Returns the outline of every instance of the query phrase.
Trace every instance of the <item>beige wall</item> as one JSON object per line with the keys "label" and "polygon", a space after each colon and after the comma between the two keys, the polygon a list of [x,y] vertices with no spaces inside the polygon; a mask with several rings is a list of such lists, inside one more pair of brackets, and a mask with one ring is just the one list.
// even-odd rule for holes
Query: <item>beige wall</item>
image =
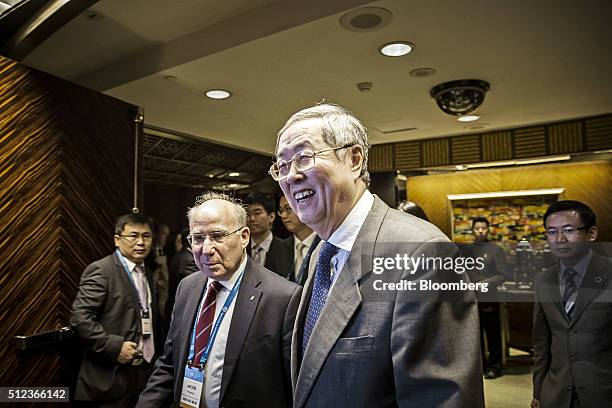
{"label": "beige wall", "polygon": [[447,194],[456,194],[537,189],[546,188],[566,188],[562,198],[579,200],[590,206],[597,215],[600,232],[599,241],[612,241],[612,161],[591,161],[574,163],[537,165],[511,168],[476,170],[435,175],[409,177],[407,181],[407,198],[422,206],[431,221],[450,237],[451,230]]}

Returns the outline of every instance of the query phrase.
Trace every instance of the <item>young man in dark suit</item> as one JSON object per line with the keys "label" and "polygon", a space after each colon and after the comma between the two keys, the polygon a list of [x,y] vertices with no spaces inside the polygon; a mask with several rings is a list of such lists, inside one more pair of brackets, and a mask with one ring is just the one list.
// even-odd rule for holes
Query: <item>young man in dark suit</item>
{"label": "young man in dark suit", "polygon": [[247,248],[247,253],[252,259],[256,263],[282,276],[286,276],[286,271],[293,266],[293,259],[287,244],[284,241],[273,235],[271,228],[275,218],[275,209],[274,202],[265,195],[260,193],[253,193],[246,198],[245,203],[247,206],[247,225],[251,233],[250,242]]}
{"label": "young man in dark suit", "polygon": [[216,193],[208,193],[200,197],[189,213],[190,239],[195,261],[200,271],[185,277],[179,284],[169,332],[163,354],[158,360],[145,391],[141,394],[138,406],[143,408],[166,407],[173,399],[176,405],[195,407],[290,407],[292,399],[289,369],[292,330],[302,288],[255,263],[245,254],[250,236],[245,210],[230,197]]}
{"label": "young man in dark suit", "polygon": [[547,239],[553,253],[558,260],[554,267],[537,275],[535,279],[536,299],[534,306],[534,320],[533,337],[535,353],[532,408],[597,408],[609,405],[612,400],[612,293],[612,264],[609,258],[598,256],[588,245],[597,239],[596,217],[590,207],[579,201],[565,200],[552,203],[543,216]]}
{"label": "young man in dark suit", "polygon": [[74,400],[91,402],[88,406],[109,407],[133,407],[148,378],[156,353],[161,347],[156,294],[152,272],[144,268],[144,260],[152,247],[152,229],[149,220],[143,214],[126,214],[117,220],[114,239],[116,247],[115,253],[89,265],[82,274],[79,289],[71,311],[70,324],[85,343],[85,351],[78,378]]}
{"label": "young man in dark suit", "polygon": [[292,234],[285,242],[287,244],[289,255],[293,262],[292,268],[283,272],[286,278],[303,286],[308,276],[308,267],[312,253],[320,241],[320,238],[308,226],[303,223],[292,210],[285,196],[281,195],[279,202],[279,207],[278,214],[287,230]]}

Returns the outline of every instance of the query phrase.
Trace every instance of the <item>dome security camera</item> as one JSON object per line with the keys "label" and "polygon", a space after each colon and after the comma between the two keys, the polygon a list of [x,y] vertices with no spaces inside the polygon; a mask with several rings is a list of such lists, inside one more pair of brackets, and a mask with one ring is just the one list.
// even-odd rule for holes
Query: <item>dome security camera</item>
{"label": "dome security camera", "polygon": [[430,94],[436,101],[439,108],[444,112],[450,115],[459,116],[468,114],[476,110],[484,101],[485,93],[489,90],[490,86],[488,82],[482,80],[468,79],[445,82],[438,85],[431,89]]}

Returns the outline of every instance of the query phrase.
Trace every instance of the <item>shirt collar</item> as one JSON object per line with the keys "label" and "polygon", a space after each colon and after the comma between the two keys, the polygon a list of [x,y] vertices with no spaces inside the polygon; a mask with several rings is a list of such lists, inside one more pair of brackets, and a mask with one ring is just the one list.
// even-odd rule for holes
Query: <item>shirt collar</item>
{"label": "shirt collar", "polygon": [[[231,291],[238,278],[245,269],[247,260],[247,256],[245,256],[236,271],[226,280],[219,280],[218,282],[227,290]],[[213,281],[213,279],[209,278],[207,280],[207,288]]]}
{"label": "shirt collar", "polygon": [[128,267],[128,270],[132,273],[136,272],[135,271],[134,269],[137,265],[122,254],[121,255],[125,262]]}
{"label": "shirt collar", "polygon": [[[571,267],[579,276],[584,277],[589,264],[593,256],[593,252],[589,249],[588,254],[585,256],[573,266]],[[570,268],[570,267],[566,265],[561,261],[561,274],[564,274],[566,270]]]}
{"label": "shirt collar", "polygon": [[307,247],[309,248],[312,244],[315,238],[316,238],[316,234],[313,230],[313,232],[303,240],[300,240],[298,237],[294,235],[294,249],[298,250],[297,249],[299,244],[303,244]]}
{"label": "shirt collar", "polygon": [[261,242],[259,244],[255,244],[255,242],[251,240],[251,249],[254,249],[255,247],[259,247],[263,248],[266,253],[269,251],[269,248],[273,239],[273,234],[270,232],[266,238]]}
{"label": "shirt collar", "polygon": [[371,210],[374,202],[374,196],[367,190],[365,190],[361,197],[338,228],[334,232],[330,237],[328,241],[337,247],[350,252],[360,230],[368,214]]}

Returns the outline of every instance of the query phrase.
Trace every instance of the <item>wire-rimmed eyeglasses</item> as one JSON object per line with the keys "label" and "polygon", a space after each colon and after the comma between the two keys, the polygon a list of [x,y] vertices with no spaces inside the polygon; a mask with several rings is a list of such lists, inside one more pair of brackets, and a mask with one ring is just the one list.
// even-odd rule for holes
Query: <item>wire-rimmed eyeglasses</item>
{"label": "wire-rimmed eyeglasses", "polygon": [[193,233],[187,236],[187,239],[190,245],[195,246],[202,246],[207,238],[211,244],[219,244],[223,242],[226,238],[235,233],[243,229],[245,227],[243,225],[237,229],[231,232],[226,232],[218,231],[207,234],[197,233]]}
{"label": "wire-rimmed eyeglasses", "polygon": [[320,154],[325,152],[338,150],[354,146],[356,144],[352,143],[338,147],[324,149],[317,151],[304,150],[297,152],[289,161],[279,160],[276,163],[272,164],[268,172],[275,181],[281,181],[288,177],[292,164],[296,170],[301,172],[309,170],[315,166],[315,157]]}

